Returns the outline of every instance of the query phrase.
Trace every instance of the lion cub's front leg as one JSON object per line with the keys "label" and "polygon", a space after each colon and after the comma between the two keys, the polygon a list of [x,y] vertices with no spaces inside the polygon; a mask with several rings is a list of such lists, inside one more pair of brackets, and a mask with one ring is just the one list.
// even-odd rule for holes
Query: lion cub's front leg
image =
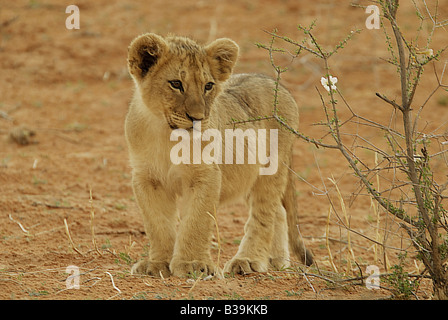
{"label": "lion cub's front leg", "polygon": [[184,175],[182,196],[179,207],[181,214],[181,220],[174,248],[174,252],[172,260],[170,264],[170,269],[173,275],[181,277],[185,277],[189,274],[194,274],[212,275],[216,273],[216,267],[211,258],[210,251],[214,221],[210,214],[213,214],[219,199],[221,180],[220,169],[215,165],[210,165],[206,166],[193,166],[189,168],[189,175]]}
{"label": "lion cub's front leg", "polygon": [[136,263],[132,268],[131,273],[136,274],[145,274],[159,277],[161,276],[166,277],[170,275],[169,264],[172,257],[176,234],[175,230],[176,222],[176,214],[175,197],[165,189],[157,179],[150,178],[146,170],[139,171],[135,170],[133,173],[133,186],[135,196],[142,213],[145,230],[149,241],[149,253],[147,258]]}

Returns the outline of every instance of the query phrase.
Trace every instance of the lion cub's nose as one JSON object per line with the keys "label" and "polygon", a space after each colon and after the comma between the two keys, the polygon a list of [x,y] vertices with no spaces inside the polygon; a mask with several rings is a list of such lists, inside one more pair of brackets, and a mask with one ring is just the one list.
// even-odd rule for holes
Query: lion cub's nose
{"label": "lion cub's nose", "polygon": [[204,113],[200,112],[196,112],[192,113],[186,113],[186,116],[192,121],[200,121],[204,119]]}

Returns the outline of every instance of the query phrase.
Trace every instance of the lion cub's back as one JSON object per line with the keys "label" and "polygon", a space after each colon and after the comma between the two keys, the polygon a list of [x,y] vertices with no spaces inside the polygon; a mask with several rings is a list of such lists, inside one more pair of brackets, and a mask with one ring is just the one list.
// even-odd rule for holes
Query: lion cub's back
{"label": "lion cub's back", "polygon": [[[274,79],[268,76],[261,74],[234,74],[228,81],[223,93],[220,97],[220,107],[218,111],[228,113],[225,115],[220,115],[227,119],[246,120],[249,118],[256,118],[262,116],[271,116],[274,108],[274,96],[276,84]],[[278,114],[284,118],[294,127],[298,126],[299,117],[297,104],[292,96],[285,87],[279,84],[278,99]],[[261,127],[266,125],[260,123]]]}

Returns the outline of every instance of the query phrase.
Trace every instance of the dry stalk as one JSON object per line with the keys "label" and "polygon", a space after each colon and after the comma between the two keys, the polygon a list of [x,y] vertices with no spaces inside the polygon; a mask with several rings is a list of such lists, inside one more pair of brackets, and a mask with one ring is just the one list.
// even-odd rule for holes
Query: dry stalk
{"label": "dry stalk", "polygon": [[[380,231],[379,233],[380,227],[380,220],[378,207],[379,205],[375,203],[374,199],[371,196],[371,206],[376,217],[376,241],[380,242],[381,241],[380,236]],[[377,243],[375,243],[374,246],[374,261],[376,265],[378,261],[378,254],[379,248]],[[377,168],[379,164],[378,161],[378,154],[379,153],[375,152],[375,167]],[[376,175],[377,181],[377,190],[380,190],[380,183],[379,176],[378,174]]]}
{"label": "dry stalk", "polygon": [[89,192],[90,198],[89,196],[90,212],[90,227],[91,231],[92,243],[96,252],[101,256],[102,256],[102,253],[99,251],[95,237],[94,224],[94,218],[95,212],[93,206],[93,202],[92,189],[90,185],[89,188]]}
{"label": "dry stalk", "polygon": [[338,273],[338,270],[334,262],[330,247],[329,238],[329,229],[330,219],[332,208],[330,205],[327,218],[326,229],[326,245],[329,257],[330,264],[334,272]]}
{"label": "dry stalk", "polygon": [[220,262],[221,246],[221,242],[220,237],[219,228],[216,217],[216,207],[214,207],[214,214],[212,215],[211,213],[207,211],[207,213],[214,221],[216,229],[217,237],[218,248],[217,265],[217,274],[218,278],[223,278],[223,272],[220,267]]}
{"label": "dry stalk", "polygon": [[189,297],[190,296],[197,283],[202,279],[203,273],[202,271],[197,278],[193,283],[193,284],[188,293]]}
{"label": "dry stalk", "polygon": [[125,245],[126,254],[129,255],[130,255],[131,251],[135,245],[137,243],[134,241],[132,241],[132,236],[130,233],[129,238],[129,246],[127,246]]}
{"label": "dry stalk", "polygon": [[379,212],[377,207],[376,204],[372,198],[371,199],[371,207],[375,217],[376,217],[376,231],[375,238],[377,242],[373,244],[375,245],[373,246],[374,254],[374,263],[377,264],[378,262],[379,248],[379,244],[377,243],[381,241],[380,236],[379,228],[380,230],[379,223],[380,219],[379,218]]}
{"label": "dry stalk", "polygon": [[[328,178],[333,184],[335,186],[337,193],[338,198],[340,202],[341,209],[344,215],[345,220],[345,224],[349,229],[350,227],[350,221],[347,210],[345,204],[345,203],[339,188],[334,178]],[[356,260],[354,252],[352,248],[351,239],[351,232],[347,231],[347,247],[349,255],[347,258],[347,274],[351,272],[351,261],[355,262]]]}
{"label": "dry stalk", "polygon": [[71,237],[67,221],[64,217],[64,222],[66,233],[70,243],[73,250],[82,256],[84,256],[84,254],[78,249],[76,247]]}

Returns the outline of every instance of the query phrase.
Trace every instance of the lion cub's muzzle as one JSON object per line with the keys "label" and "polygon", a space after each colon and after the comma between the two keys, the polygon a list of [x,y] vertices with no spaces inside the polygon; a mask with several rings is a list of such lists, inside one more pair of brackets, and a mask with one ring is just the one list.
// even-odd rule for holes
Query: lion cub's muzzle
{"label": "lion cub's muzzle", "polygon": [[200,122],[202,130],[207,129],[208,127],[209,121],[209,117],[193,117],[187,114],[183,114],[176,112],[174,112],[166,116],[168,124],[173,130],[176,129],[183,129],[188,130],[193,129],[193,126],[194,122]]}

